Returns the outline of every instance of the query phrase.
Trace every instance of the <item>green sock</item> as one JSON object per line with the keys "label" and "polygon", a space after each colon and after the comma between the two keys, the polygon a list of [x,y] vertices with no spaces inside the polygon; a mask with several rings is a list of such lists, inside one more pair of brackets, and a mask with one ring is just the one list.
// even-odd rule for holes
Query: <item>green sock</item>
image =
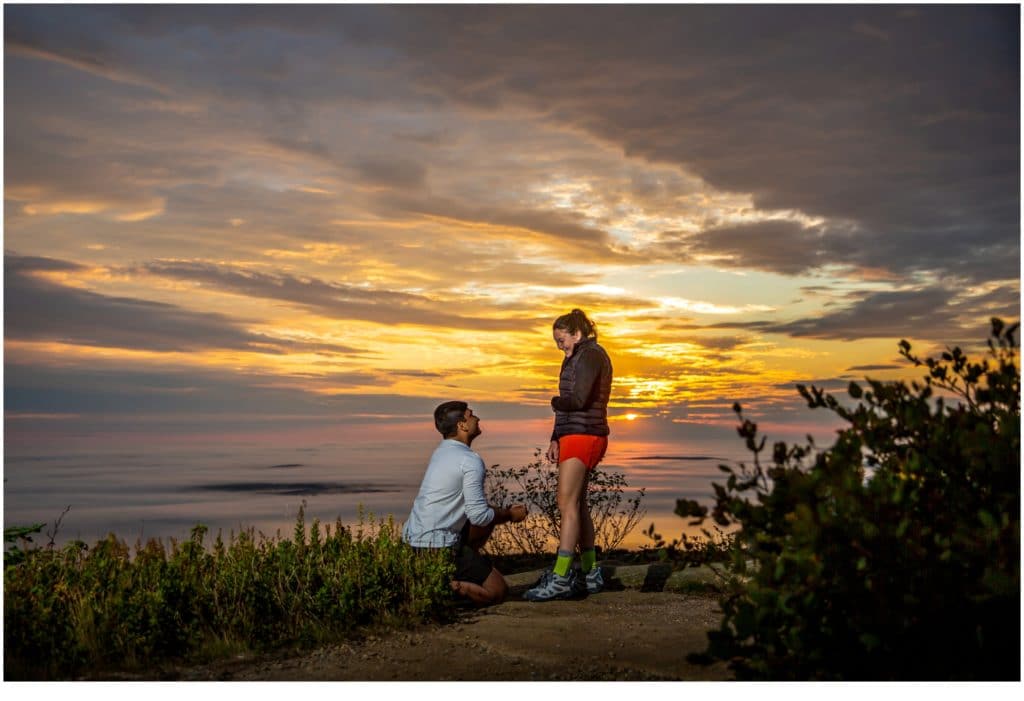
{"label": "green sock", "polygon": [[557,554],[556,564],[554,566],[553,571],[560,576],[567,576],[569,569],[571,566],[573,557],[573,553],[559,550]]}
{"label": "green sock", "polygon": [[596,563],[596,553],[594,548],[590,548],[581,552],[581,569],[584,574],[589,573],[594,567]]}

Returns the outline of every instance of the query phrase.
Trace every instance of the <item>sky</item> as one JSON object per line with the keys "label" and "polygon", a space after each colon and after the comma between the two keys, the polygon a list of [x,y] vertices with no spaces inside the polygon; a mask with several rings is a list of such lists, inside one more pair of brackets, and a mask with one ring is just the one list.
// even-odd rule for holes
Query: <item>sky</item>
{"label": "sky", "polygon": [[902,338],[923,354],[983,344],[991,315],[1017,321],[1020,315],[1020,19],[1018,6],[477,6],[4,5],[4,437],[6,454],[136,445],[301,445],[330,440],[435,438],[429,415],[439,401],[464,398],[500,434],[530,450],[547,442],[560,356],[551,338],[552,320],[576,307],[592,317],[615,368],[610,417],[615,440],[677,442],[733,430],[733,402],[777,436],[799,436],[833,426],[798,397],[796,383],[814,384],[843,396],[850,379],[917,377],[897,352]]}

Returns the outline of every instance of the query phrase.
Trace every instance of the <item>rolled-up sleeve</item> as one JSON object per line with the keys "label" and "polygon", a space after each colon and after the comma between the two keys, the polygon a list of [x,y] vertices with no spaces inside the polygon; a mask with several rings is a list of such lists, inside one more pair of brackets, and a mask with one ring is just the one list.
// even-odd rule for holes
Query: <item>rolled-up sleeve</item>
{"label": "rolled-up sleeve", "polygon": [[463,491],[467,518],[472,525],[479,526],[485,526],[491,523],[495,515],[494,510],[488,505],[484,491],[485,468],[482,459],[475,455],[471,458],[467,458],[462,464],[463,476]]}

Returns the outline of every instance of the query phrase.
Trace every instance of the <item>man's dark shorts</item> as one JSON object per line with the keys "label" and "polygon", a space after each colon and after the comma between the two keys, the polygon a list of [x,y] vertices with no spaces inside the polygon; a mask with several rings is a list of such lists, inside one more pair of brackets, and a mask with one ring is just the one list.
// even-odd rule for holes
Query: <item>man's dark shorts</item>
{"label": "man's dark shorts", "polygon": [[[470,523],[467,521],[460,534],[459,540],[457,544],[448,549],[456,568],[453,579],[461,581],[466,581],[481,585],[489,577],[493,567],[492,561],[486,556],[475,551],[467,545]],[[423,550],[423,548],[414,548],[414,550]]]}
{"label": "man's dark shorts", "polygon": [[468,519],[460,534],[458,543],[453,549],[456,568],[454,579],[462,581],[467,581],[477,584],[482,584],[490,574],[493,568],[491,560],[485,555],[478,553],[468,546],[470,524]]}

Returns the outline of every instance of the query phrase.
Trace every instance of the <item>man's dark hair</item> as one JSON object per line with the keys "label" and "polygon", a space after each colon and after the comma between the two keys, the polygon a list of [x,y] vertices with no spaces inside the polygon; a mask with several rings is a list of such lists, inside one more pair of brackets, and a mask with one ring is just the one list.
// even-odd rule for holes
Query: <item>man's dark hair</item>
{"label": "man's dark hair", "polygon": [[465,419],[465,413],[468,408],[468,403],[461,401],[451,401],[440,404],[434,411],[434,419],[436,428],[444,438],[448,438],[452,436],[456,435],[458,423]]}

